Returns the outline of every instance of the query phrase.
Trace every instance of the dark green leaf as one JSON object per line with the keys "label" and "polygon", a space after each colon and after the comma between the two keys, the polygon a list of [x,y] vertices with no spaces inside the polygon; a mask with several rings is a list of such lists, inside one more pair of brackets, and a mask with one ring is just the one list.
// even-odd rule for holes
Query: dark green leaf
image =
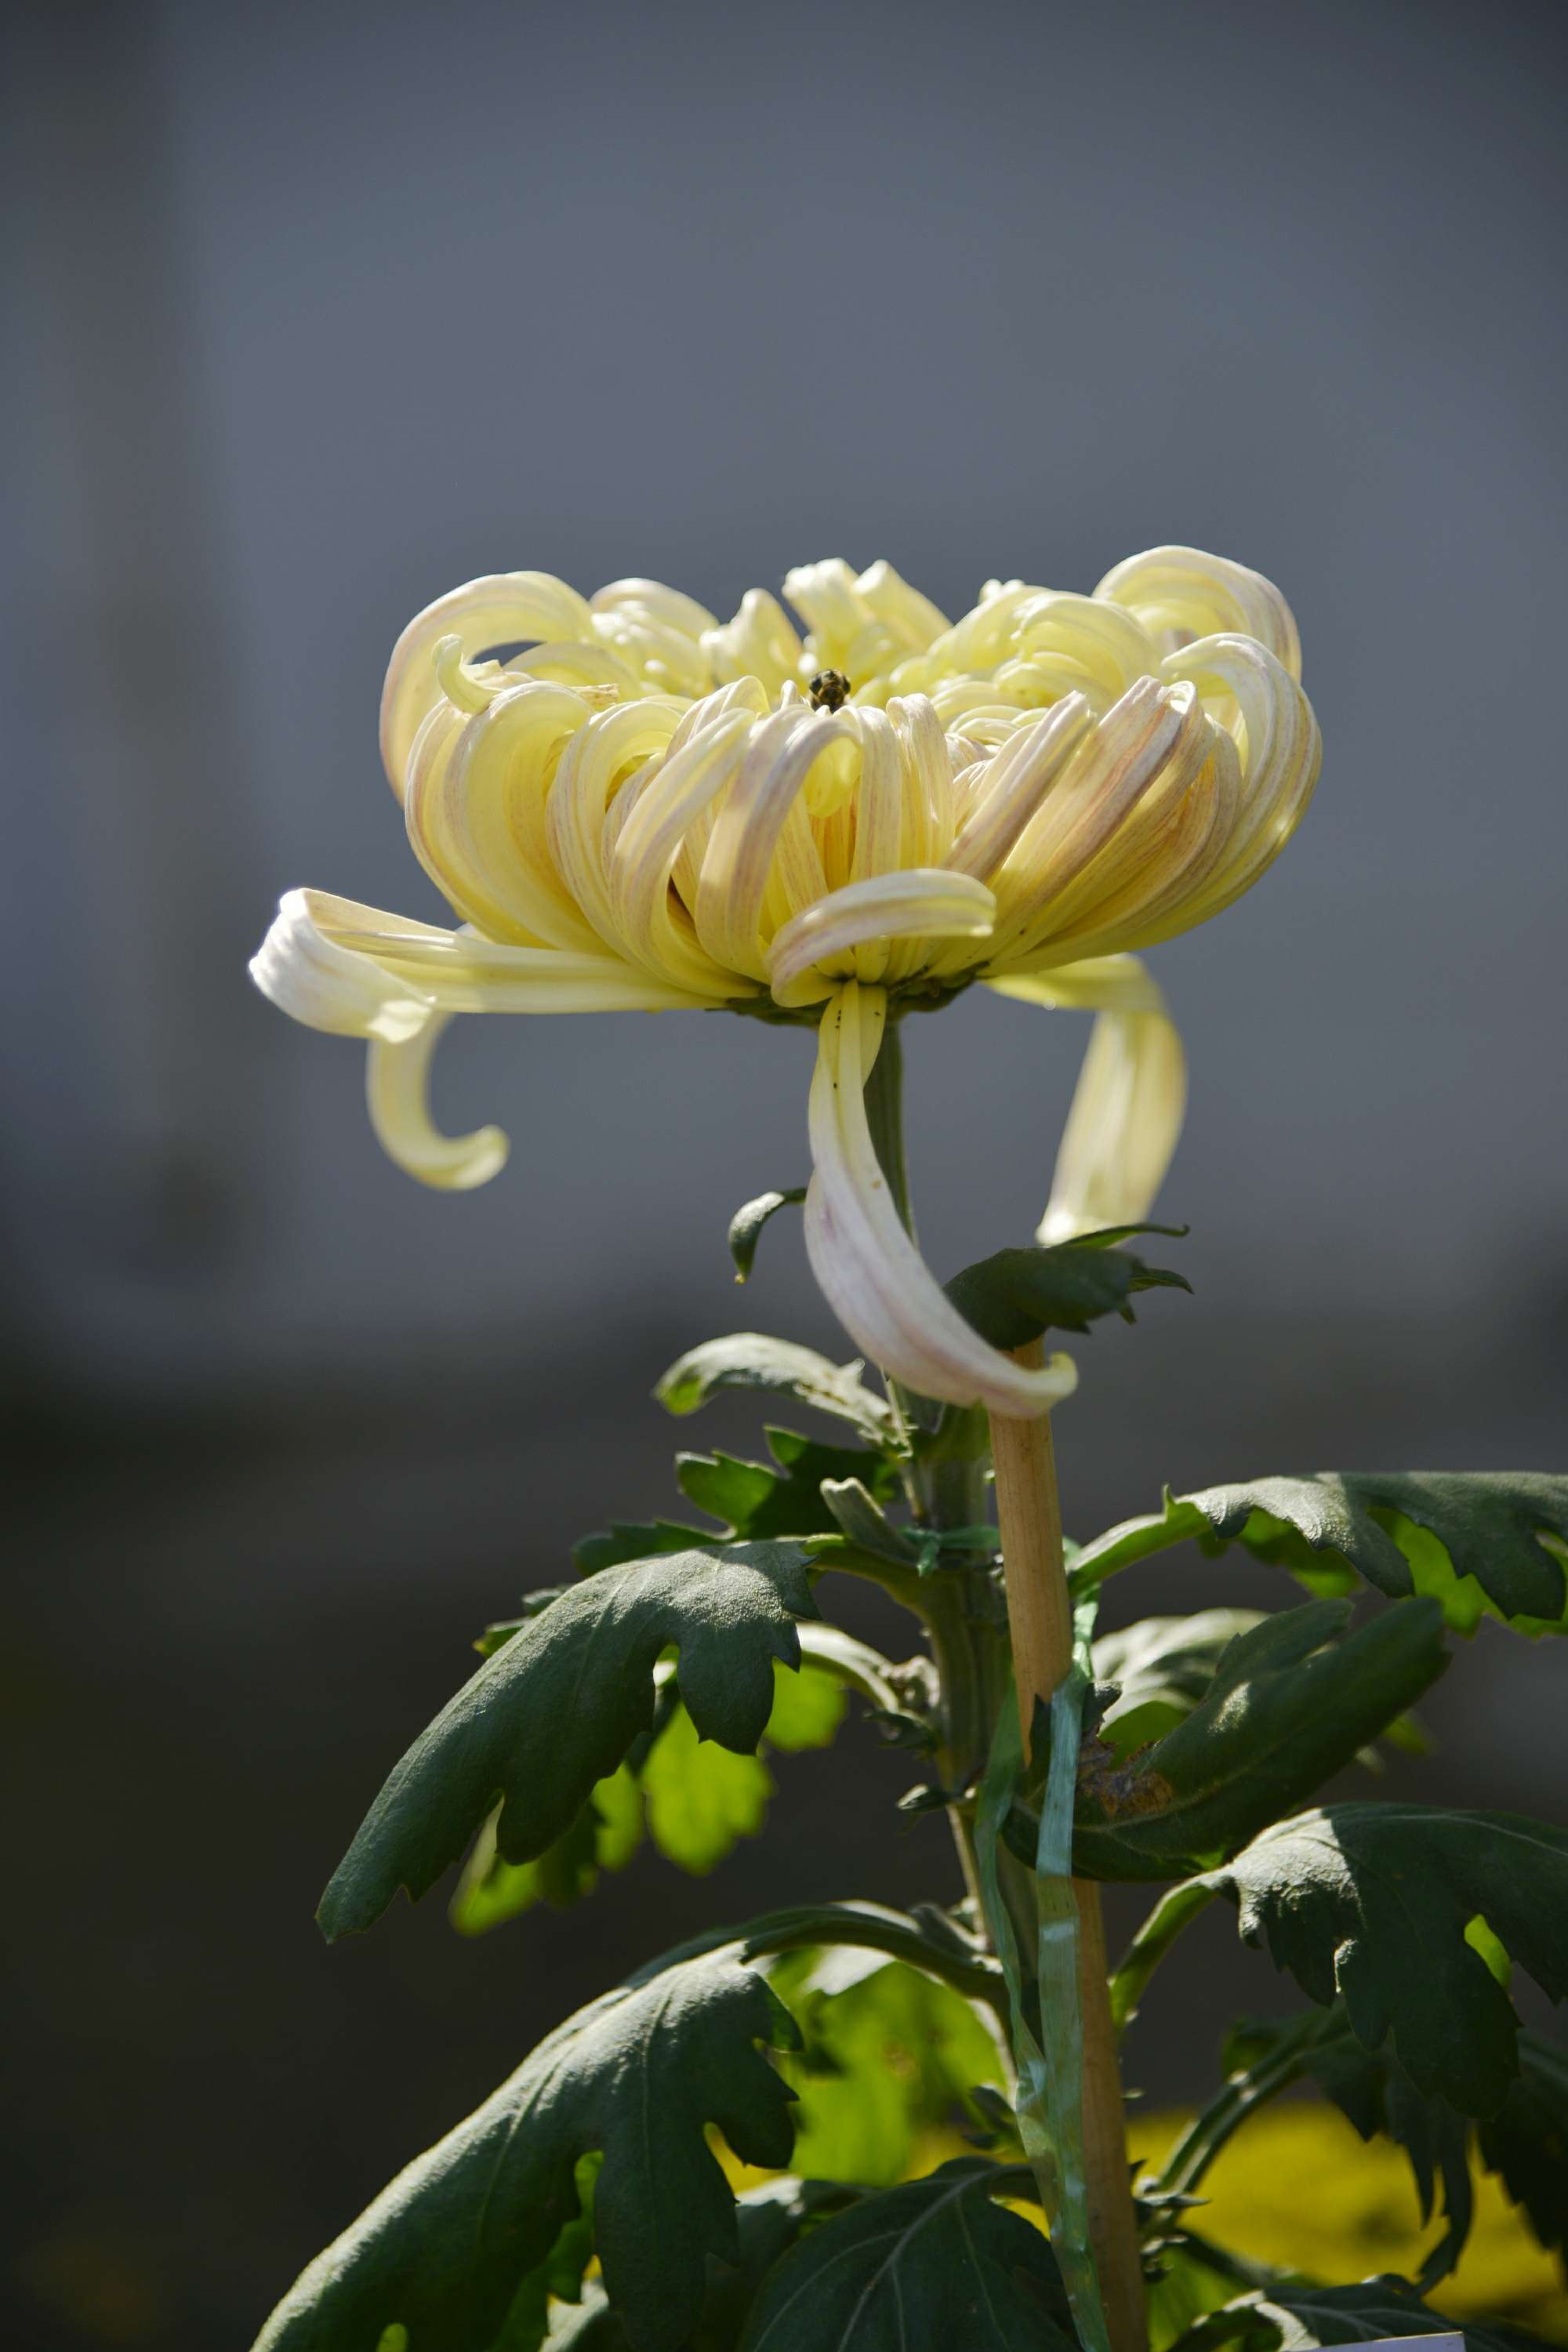
{"label": "dark green leaf", "polygon": [[742,2161],[776,2168],[786,2160],[791,2142],[790,2094],[757,2045],[788,2046],[795,2038],[793,2022],[760,1972],[743,1966],[733,1944],[645,1972],[571,2018],[467,2121],[399,2175],[352,2228],[310,2266],[263,2329],[256,2352],[359,2352],[396,2325],[406,2329],[411,2347],[483,2352],[493,2344],[521,2281],[543,2262],[577,2208],[576,2163],[588,2151],[604,2151],[594,2200],[594,2231],[607,2293],[637,2352],[674,2352],[688,2340],[701,2309],[709,2256],[732,2261],[738,2249],[732,2197],[707,2141],[706,2126],[716,2125]]}
{"label": "dark green leaf", "polygon": [[805,1187],[766,1192],[745,1202],[733,1215],[728,1230],[728,1245],[737,1270],[737,1280],[742,1284],[749,1278],[763,1231],[769,1220],[784,1206],[803,1203],[807,1194]]}
{"label": "dark green leaf", "polygon": [[738,1333],[707,1342],[687,1352],[661,1377],[654,1394],[673,1415],[685,1415],[700,1408],[722,1388],[761,1389],[787,1394],[816,1409],[852,1423],[873,1447],[890,1445],[896,1430],[889,1407],[863,1385],[859,1360],[838,1366],[809,1349],[759,1334]]}
{"label": "dark green leaf", "polygon": [[1244,1845],[1265,1825],[1295,1810],[1430,1685],[1446,1665],[1440,1609],[1426,1601],[1386,1612],[1337,1641],[1350,1614],[1347,1602],[1316,1601],[1261,1621],[1228,1643],[1202,1701],[1167,1734],[1124,1765],[1110,1752],[1081,1768],[1073,1852],[1080,1874],[1100,1878],[1178,1877]]}
{"label": "dark green leaf", "polygon": [[370,1926],[402,1885],[417,1899],[460,1853],[500,1799],[496,1849],[507,1863],[539,1857],[570,1827],[596,1781],[610,1776],[654,1720],[656,1662],[668,1644],[679,1648],[679,1692],[700,1734],[738,1753],[754,1753],[773,1706],[774,1659],[796,1666],[801,1655],[794,1619],[816,1615],[801,1548],[783,1542],[715,1544],[605,1569],[564,1594],[489,1658],[408,1750],[386,1782],[324,1895],[319,1917],[329,1938]]}
{"label": "dark green leaf", "polygon": [[1327,2007],[1340,1994],[1363,2047],[1374,2052],[1388,2044],[1420,2093],[1443,2097],[1467,2116],[1496,2116],[1519,2070],[1516,2018],[1508,1994],[1466,1934],[1476,1915],[1484,1916],[1517,1963],[1556,2001],[1568,1992],[1568,1832],[1514,1814],[1354,1802],[1310,1812],[1268,1829],[1235,1859],[1196,1883],[1227,1895],[1238,1906],[1240,1933],[1250,1942],[1265,1938],[1277,1966],[1289,1969],[1309,1997]]}
{"label": "dark green leaf", "polygon": [[1236,2344],[1241,2352],[1313,2352],[1313,2347],[1365,2344],[1418,2335],[1462,2332],[1468,2352],[1522,2352],[1535,2341],[1513,2328],[1468,2320],[1460,2330],[1453,2320],[1429,2309],[1407,2282],[1386,2275],[1352,2286],[1272,2288],[1227,2306],[1178,2342],[1173,2352],[1202,2352],[1225,2343]]}
{"label": "dark green leaf", "polygon": [[1496,2115],[1484,2119],[1478,2127],[1478,2146],[1484,2165],[1500,2175],[1511,2199],[1525,2210],[1536,2237],[1545,2248],[1568,2255],[1568,2053],[1536,2032],[1526,2031],[1520,2035],[1521,2073]]}
{"label": "dark green leaf", "polygon": [[1072,2352],[1075,2344],[1049,2244],[1028,2222],[990,2201],[995,2188],[1016,2188],[1016,2177],[978,2158],[950,2162],[931,2176],[867,2199],[819,2226],[767,2277],[752,2312],[740,2352]]}
{"label": "dark green leaf", "polygon": [[1166,1498],[1163,1513],[1126,1522],[1083,1549],[1074,1566],[1078,1583],[1089,1585],[1170,1544],[1192,1538],[1211,1553],[1237,1539],[1260,1558],[1282,1564],[1317,1589],[1346,1590],[1354,1571],[1386,1594],[1432,1593],[1457,1631],[1472,1632],[1481,1614],[1498,1615],[1525,1633],[1568,1632],[1568,1596],[1561,1547],[1568,1540],[1568,1477],[1531,1473],[1324,1473],[1310,1476],[1272,1477]]}
{"label": "dark green leaf", "polygon": [[1342,2002],[1320,2015],[1317,2031],[1302,2033],[1312,2019],[1244,2021],[1228,2038],[1223,2062],[1227,2076],[1265,2074],[1269,2054],[1288,2046],[1297,2057],[1289,2080],[1310,2075],[1345,2116],[1364,2141],[1381,2135],[1401,2147],[1411,2166],[1424,2227],[1439,2206],[1447,2226],[1423,2266],[1418,2290],[1425,2294],[1456,2267],[1469,2235],[1475,2209],[1468,2153],[1470,2123],[1443,2100],[1421,2095],[1389,2047],[1373,2053],[1361,2047]]}
{"label": "dark green leaf", "polygon": [[947,1297],[975,1330],[1000,1349],[1016,1349],[1039,1337],[1049,1328],[1087,1335],[1093,1321],[1113,1312],[1129,1321],[1134,1319],[1129,1299],[1135,1293],[1155,1286],[1191,1288],[1180,1275],[1148,1266],[1128,1253],[1106,1245],[1110,1235],[1090,1235],[1060,1244],[1005,1249],[963,1270],[945,1286]]}

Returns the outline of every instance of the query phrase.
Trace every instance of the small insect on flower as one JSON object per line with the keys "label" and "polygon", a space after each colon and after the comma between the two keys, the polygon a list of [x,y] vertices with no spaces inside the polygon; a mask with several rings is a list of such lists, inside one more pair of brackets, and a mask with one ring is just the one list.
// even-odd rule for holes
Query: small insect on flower
{"label": "small insect on flower", "polygon": [[[251,970],[270,999],[307,1024],[368,1039],[370,1117],[389,1156],[423,1181],[455,1189],[483,1183],[506,1158],[497,1129],[447,1138],[429,1120],[426,1083],[434,1043],[455,1013],[765,1008],[819,1032],[809,1119],[815,1171],[805,1213],[808,1254],[826,1296],[865,1353],[916,1391],[1016,1415],[1042,1412],[1071,1384],[1071,1366],[1023,1367],[983,1341],[945,1298],[901,1223],[877,1161],[862,1096],[888,1021],[980,982],[1026,1002],[1098,1013],[1040,1233],[1049,1241],[1145,1214],[1173,1150],[1185,1097],[1182,1048],[1153,982],[1131,952],[1205,921],[1249,888],[1292,835],[1318,777],[1319,742],[1289,606],[1267,580],[1227,560],[1168,546],[1121,562],[1087,596],[994,581],[955,624],[882,562],[859,573],[836,559],[790,572],[784,588],[806,633],[766,591],[751,590],[726,624],[682,593],[644,578],[615,582],[588,599],[543,572],[492,574],[453,591],[415,618],[395,646],[382,704],[382,755],[416,855],[459,918],[448,930],[311,890],[289,891]],[[522,644],[502,666],[486,651]]]}

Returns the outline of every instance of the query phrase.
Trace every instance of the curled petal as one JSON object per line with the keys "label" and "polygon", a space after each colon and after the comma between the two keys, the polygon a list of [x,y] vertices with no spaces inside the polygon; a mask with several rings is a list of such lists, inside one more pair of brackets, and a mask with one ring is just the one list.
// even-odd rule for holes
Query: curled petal
{"label": "curled petal", "polygon": [[1140,678],[1076,747],[1067,767],[994,879],[1001,912],[998,927],[998,952],[1023,957],[1051,934],[1055,909],[1115,837],[1173,760],[1200,732],[1205,719],[1193,688],[1162,685],[1148,677]]}
{"label": "curled petal", "polygon": [[594,614],[612,614],[629,606],[646,614],[658,625],[695,640],[717,626],[716,616],[696,600],[659,582],[643,578],[628,578],[611,583],[595,592],[589,603]]}
{"label": "curled petal", "polygon": [[1266,577],[1233,561],[1182,546],[1164,546],[1125,560],[1106,574],[1093,594],[1128,608],[1152,635],[1181,644],[1220,632],[1239,632],[1260,642],[1298,679],[1300,674],[1300,645],[1292,612],[1279,590]]}
{"label": "curled petal", "polygon": [[489,1181],[504,1165],[510,1148],[504,1132],[491,1125],[459,1137],[444,1136],[430,1120],[427,1096],[429,1066],[434,1048],[452,1016],[437,1013],[415,1034],[395,1044],[373,1038],[368,1051],[366,1075],[367,1103],[373,1129],[390,1160],[418,1181],[438,1189],[468,1191]]}
{"label": "curled petal", "polygon": [[981,1339],[942,1292],[900,1220],[870,1139],[863,1090],[887,1020],[885,992],[850,982],[824,1010],[810,1101],[810,1129],[814,1171],[804,1214],[806,1245],[814,1274],[829,1304],[860,1348],[889,1374],[922,1394],[963,1404],[979,1403],[1015,1418],[1036,1417],[1073,1390],[1077,1375],[1069,1360],[1058,1356],[1037,1370],[1024,1368]]}
{"label": "curled petal", "polygon": [[700,643],[716,678],[724,681],[753,676],[773,694],[798,677],[804,649],[799,637],[778,601],[763,590],[748,590],[735,616],[727,624],[705,631]]}
{"label": "curled petal", "polygon": [[403,631],[394,648],[384,686],[381,710],[381,750],[386,773],[395,792],[402,798],[407,758],[421,723],[440,695],[434,667],[435,649],[447,635],[457,635],[464,658],[507,643],[594,640],[593,614],[586,602],[563,581],[542,572],[519,572],[480,577],[451,591],[423,610]]}
{"label": "curled petal", "polygon": [[782,1004],[800,1004],[830,992],[831,982],[819,979],[808,985],[801,978],[826,961],[843,956],[864,944],[886,940],[942,937],[984,938],[991,931],[995,904],[991,891],[972,877],[935,868],[914,868],[873,876],[835,890],[792,919],[775,935],[767,958],[773,997]]}
{"label": "curled petal", "polygon": [[1217,688],[1232,697],[1240,713],[1242,769],[1240,802],[1223,858],[1203,891],[1160,936],[1169,936],[1224,909],[1253,885],[1288,843],[1310,801],[1321,768],[1321,739],[1311,706],[1289,667],[1252,638],[1227,635],[1202,639],[1166,659],[1162,671],[1169,679],[1193,681],[1203,693]]}
{"label": "curled petal", "polygon": [[1001,994],[1045,1006],[1098,1011],[1058,1153],[1051,1194],[1037,1236],[1044,1244],[1060,1243],[1086,1231],[1142,1221],[1152,1204],[1179,1139],[1185,1106],[1185,1067],[1181,1041],[1155,983],[1139,960],[1111,955],[1042,974],[1005,976],[989,982]]}

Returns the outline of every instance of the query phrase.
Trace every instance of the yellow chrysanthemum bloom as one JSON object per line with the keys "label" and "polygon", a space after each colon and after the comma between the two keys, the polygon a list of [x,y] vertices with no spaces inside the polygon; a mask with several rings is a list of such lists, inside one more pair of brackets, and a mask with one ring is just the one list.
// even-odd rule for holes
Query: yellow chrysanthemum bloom
{"label": "yellow chrysanthemum bloom", "polygon": [[[808,627],[805,641],[773,597],[752,590],[728,625],[680,593],[647,580],[618,581],[587,601],[549,574],[495,574],[453,591],[411,622],[394,651],[382,703],[382,753],[416,853],[461,920],[449,931],[307,889],[289,892],[251,970],[266,994],[303,1023],[368,1038],[370,1117],[391,1158],[422,1181],[467,1188],[496,1173],[507,1147],[496,1129],[447,1139],[431,1126],[425,1088],[433,1044],[453,1013],[732,1008],[818,1025],[805,1238],[824,1293],[867,1356],[920,1392],[1019,1415],[1043,1411],[1071,1384],[1070,1366],[1028,1370],[981,1340],[947,1301],[900,1223],[876,1159],[861,1094],[889,1017],[982,981],[1013,997],[1099,1013],[1040,1234],[1045,1240],[1144,1215],[1173,1150],[1184,1100],[1182,1049],[1152,980],[1128,950],[1169,938],[1221,910],[1258,878],[1297,824],[1316,781],[1320,750],[1289,609],[1269,583],[1234,562],[1166,547],[1119,564],[1089,597],[995,582],[955,625],[882,562],[859,574],[835,560],[790,572],[784,592]],[[481,655],[522,643],[502,666]]]}

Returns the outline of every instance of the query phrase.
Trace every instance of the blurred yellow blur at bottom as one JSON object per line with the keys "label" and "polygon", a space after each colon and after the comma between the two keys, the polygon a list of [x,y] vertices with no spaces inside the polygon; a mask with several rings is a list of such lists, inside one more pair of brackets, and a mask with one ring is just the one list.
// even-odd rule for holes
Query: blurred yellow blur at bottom
{"label": "blurred yellow blur at bottom", "polygon": [[[1337,2285],[1388,2272],[1413,2277],[1441,2228],[1423,2228],[1410,2171],[1402,2153],[1386,2142],[1364,2143],[1338,2110],[1321,2101],[1285,2104],[1252,2119],[1222,2153],[1203,2184],[1207,2204],[1192,2211],[1194,2230],[1234,2252]],[[1568,2289],[1558,2260],[1542,2250],[1494,2176],[1477,2174],[1475,2225],[1460,2265],[1430,2296],[1436,2307],[1456,2317],[1507,2319],[1554,2342],[1568,2344]],[[1145,2164],[1160,2159],[1189,2118],[1167,2113],[1134,2121],[1129,2133],[1131,2150]]]}
{"label": "blurred yellow blur at bottom", "polygon": [[[1191,2209],[1190,2224],[1198,2234],[1234,2252],[1326,2284],[1351,2284],[1385,2272],[1412,2279],[1441,2233],[1440,2221],[1424,2228],[1408,2166],[1400,2151],[1385,2141],[1364,2144],[1345,2118],[1325,2101],[1290,2101],[1252,2118],[1222,2153],[1205,2179],[1205,2204]],[[1435,2308],[1457,2319],[1491,2319],[1525,2326],[1548,2342],[1568,2346],[1568,2282],[1556,2257],[1543,2252],[1493,2175],[1477,2172],[1474,2227],[1458,2269],[1430,2295]],[[1192,2117],[1168,2110],[1131,2121],[1129,2146],[1142,2170],[1158,2163]],[[951,2158],[974,2154],[973,2144],[954,2130],[921,2134],[910,2177],[922,2176]],[[1189,2315],[1166,2319],[1157,2288],[1151,2311],[1152,2352],[1163,2352]],[[715,2133],[712,2142],[737,2189],[757,2184],[770,2176],[739,2163]],[[1013,2209],[1037,2222],[1037,2209],[1019,2202]]]}

